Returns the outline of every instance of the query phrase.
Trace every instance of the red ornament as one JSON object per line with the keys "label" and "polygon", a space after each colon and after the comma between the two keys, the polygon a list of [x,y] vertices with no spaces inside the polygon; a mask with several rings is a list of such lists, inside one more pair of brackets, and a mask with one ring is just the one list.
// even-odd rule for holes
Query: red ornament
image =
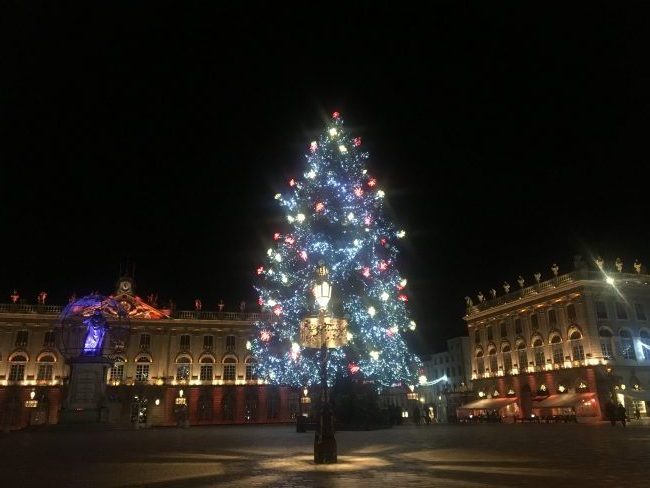
{"label": "red ornament", "polygon": [[304,250],[302,250],[299,254],[302,260],[307,261],[308,256],[306,251]]}
{"label": "red ornament", "polygon": [[361,137],[356,137],[353,139],[353,143],[355,147],[359,147],[361,144]]}
{"label": "red ornament", "polygon": [[357,197],[361,197],[363,194],[364,193],[362,188],[360,187],[358,187],[354,189],[354,193]]}
{"label": "red ornament", "polygon": [[348,368],[351,374],[356,374],[360,369],[360,367],[356,364],[352,362],[348,364]]}
{"label": "red ornament", "polygon": [[294,244],[295,240],[292,236],[286,236],[285,239],[285,243],[289,244],[290,245]]}
{"label": "red ornament", "polygon": [[315,205],[315,210],[318,212],[322,212],[325,208],[325,207],[324,203],[320,202],[317,202]]}
{"label": "red ornament", "polygon": [[370,187],[374,187],[376,184],[377,183],[375,178],[371,178],[368,182],[368,186]]}
{"label": "red ornament", "polygon": [[264,272],[264,270],[263,266],[259,266],[257,269],[257,274],[260,275]]}
{"label": "red ornament", "polygon": [[380,271],[385,271],[388,267],[388,262],[387,262],[383,260],[379,262],[378,267]]}
{"label": "red ornament", "polygon": [[370,268],[368,267],[363,267],[362,270],[362,275],[367,278],[370,277]]}
{"label": "red ornament", "polygon": [[275,240],[279,240],[281,236],[282,235],[278,232],[276,232],[275,234],[274,232],[273,239]]}
{"label": "red ornament", "polygon": [[275,305],[272,310],[274,314],[279,317],[281,315],[282,311],[282,307],[278,304],[279,305]]}
{"label": "red ornament", "polygon": [[334,113],[333,111],[332,117],[335,119],[339,119],[340,117],[340,113],[336,111]]}
{"label": "red ornament", "polygon": [[393,335],[393,333],[391,329],[386,329],[386,334],[388,337],[392,337]]}
{"label": "red ornament", "polygon": [[296,183],[295,178],[294,180],[293,178],[289,180],[289,185],[292,187],[296,185]]}
{"label": "red ornament", "polygon": [[271,333],[267,330],[262,330],[260,334],[260,338],[262,341],[267,342],[269,341],[271,337]]}
{"label": "red ornament", "polygon": [[372,217],[368,215],[368,216],[365,217],[364,222],[367,226],[371,225],[372,221]]}
{"label": "red ornament", "polygon": [[387,239],[386,238],[382,238],[380,239],[380,243],[382,246],[386,246],[387,242]]}
{"label": "red ornament", "polygon": [[259,306],[263,306],[264,305],[264,301],[262,297],[259,297],[257,302]]}
{"label": "red ornament", "polygon": [[408,299],[407,295],[403,294],[400,294],[398,297],[399,300],[407,303]]}

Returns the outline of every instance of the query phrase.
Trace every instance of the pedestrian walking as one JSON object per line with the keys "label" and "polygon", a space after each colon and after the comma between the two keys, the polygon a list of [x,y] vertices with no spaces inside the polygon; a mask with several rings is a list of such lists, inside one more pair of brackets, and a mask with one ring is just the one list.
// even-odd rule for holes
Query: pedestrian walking
{"label": "pedestrian walking", "polygon": [[636,406],[635,409],[635,418],[636,420],[640,420],[640,411],[638,406]]}
{"label": "pedestrian walking", "polygon": [[611,425],[614,427],[616,423],[617,414],[616,413],[616,409],[612,401],[611,400],[606,403],[605,408],[605,412],[606,416],[610,421]]}
{"label": "pedestrian walking", "polygon": [[625,407],[620,403],[619,403],[616,409],[617,416],[624,428],[625,426],[626,428],[627,413]]}

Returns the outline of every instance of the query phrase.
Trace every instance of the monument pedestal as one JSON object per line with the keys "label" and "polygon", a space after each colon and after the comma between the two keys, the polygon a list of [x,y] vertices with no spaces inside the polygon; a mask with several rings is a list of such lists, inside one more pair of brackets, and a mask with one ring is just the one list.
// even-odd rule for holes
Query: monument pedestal
{"label": "monument pedestal", "polygon": [[82,356],[69,360],[71,370],[67,394],[61,414],[61,423],[99,423],[108,421],[108,412],[105,406],[107,369],[112,366],[112,361],[102,357]]}

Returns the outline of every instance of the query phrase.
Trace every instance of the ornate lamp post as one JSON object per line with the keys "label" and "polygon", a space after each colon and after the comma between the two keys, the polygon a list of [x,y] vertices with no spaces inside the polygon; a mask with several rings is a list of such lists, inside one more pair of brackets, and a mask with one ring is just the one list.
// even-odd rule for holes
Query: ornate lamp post
{"label": "ornate lamp post", "polygon": [[346,332],[347,326],[347,320],[333,317],[328,311],[328,306],[332,292],[332,287],[328,281],[328,270],[322,262],[318,265],[317,278],[313,291],[319,310],[318,315],[307,317],[302,321],[300,329],[300,342],[304,348],[320,349],[321,370],[320,374],[321,390],[321,402],[320,413],[314,443],[314,462],[318,464],[337,463],[337,447],[334,435],[334,417],[328,396],[327,367],[329,348],[337,348],[345,345],[347,338]]}

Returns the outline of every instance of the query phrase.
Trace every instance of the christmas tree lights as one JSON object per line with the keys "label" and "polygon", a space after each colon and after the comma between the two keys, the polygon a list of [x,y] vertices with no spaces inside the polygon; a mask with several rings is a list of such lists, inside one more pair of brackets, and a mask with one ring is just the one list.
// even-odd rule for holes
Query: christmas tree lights
{"label": "christmas tree lights", "polygon": [[328,126],[318,140],[310,142],[306,156],[307,164],[302,177],[290,178],[286,192],[274,195],[286,214],[286,228],[275,231],[265,261],[257,267],[259,300],[265,310],[273,312],[272,320],[258,322],[250,345],[257,362],[257,374],[269,382],[297,386],[318,383],[320,362],[317,352],[299,345],[299,327],[302,319],[318,312],[313,292],[316,267],[320,261],[327,266],[333,291],[329,308],[335,315],[348,319],[347,345],[330,351],[327,377],[352,376],[374,381],[378,387],[400,384],[415,384],[418,380],[420,361],[406,349],[405,335],[416,328],[406,307],[407,298],[406,281],[395,266],[398,253],[397,240],[405,237],[405,232],[394,227],[382,211],[386,193],[365,166],[369,155],[361,150],[361,138],[348,135],[339,112],[335,112]]}

